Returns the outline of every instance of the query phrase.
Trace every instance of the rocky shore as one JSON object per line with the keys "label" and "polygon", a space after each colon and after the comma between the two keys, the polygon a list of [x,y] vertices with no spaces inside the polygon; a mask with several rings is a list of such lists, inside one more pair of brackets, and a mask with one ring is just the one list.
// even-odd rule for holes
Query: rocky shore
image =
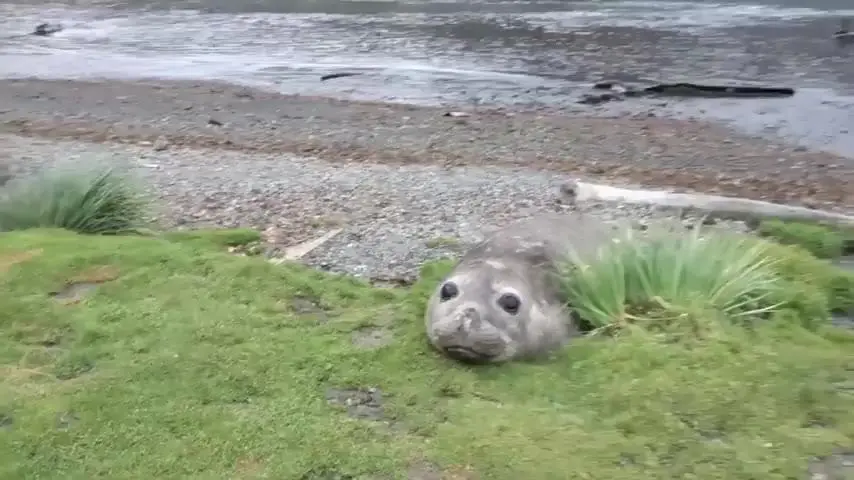
{"label": "rocky shore", "polygon": [[[163,210],[158,219],[167,226],[246,226],[263,230],[273,252],[339,228],[340,233],[304,258],[307,264],[382,280],[410,279],[424,260],[455,253],[488,228],[539,212],[572,208],[561,201],[558,187],[569,178],[580,177],[603,183],[666,187],[845,209],[854,205],[854,160],[745,137],[715,126],[650,117],[614,119],[551,116],[533,112],[469,111],[446,115],[449,110],[282,95],[240,87],[209,83],[0,80],[0,164],[20,175],[59,161],[103,161],[128,164],[144,177]],[[582,208],[606,218],[641,218],[664,213],[613,205],[587,205]]]}

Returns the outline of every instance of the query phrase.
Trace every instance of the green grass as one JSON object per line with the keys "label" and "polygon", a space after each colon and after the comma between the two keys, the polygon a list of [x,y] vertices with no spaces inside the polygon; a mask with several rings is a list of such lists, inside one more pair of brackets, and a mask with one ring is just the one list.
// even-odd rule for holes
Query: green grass
{"label": "green grass", "polygon": [[848,251],[854,243],[854,230],[834,228],[816,224],[793,222],[785,222],[778,220],[768,220],[760,223],[757,233],[762,236],[770,238],[780,243],[791,245],[797,245],[812,253],[815,257],[833,259],[849,253]]}
{"label": "green grass", "polygon": [[62,228],[86,234],[101,234],[120,233],[144,227],[149,205],[135,180],[126,172],[121,172],[114,168],[96,164],[68,165],[46,170],[13,182],[0,191],[0,232],[33,228]]}
{"label": "green grass", "polygon": [[[547,361],[478,368],[459,365],[438,356],[425,343],[422,317],[426,296],[449,266],[448,261],[425,266],[421,281],[409,290],[373,288],[355,280],[288,265],[274,266],[258,258],[227,255],[223,247],[241,236],[228,233],[157,236],[83,236],[59,230],[28,230],[0,235],[0,479],[138,479],[243,479],[414,478],[429,465],[450,479],[660,479],[681,478],[739,480],[804,478],[810,458],[851,447],[854,436],[854,397],[833,386],[854,380],[854,335],[825,326],[827,312],[840,293],[827,287],[838,274],[830,265],[789,247],[772,246],[783,285],[793,300],[778,312],[814,322],[767,320],[748,329],[726,322],[700,341],[683,342],[651,332],[584,339]],[[355,418],[325,398],[330,388],[379,388],[383,395],[383,421]],[[76,282],[104,282],[82,302],[62,302],[47,294]],[[386,329],[393,340],[386,346],[367,350],[352,340],[369,328]]]}

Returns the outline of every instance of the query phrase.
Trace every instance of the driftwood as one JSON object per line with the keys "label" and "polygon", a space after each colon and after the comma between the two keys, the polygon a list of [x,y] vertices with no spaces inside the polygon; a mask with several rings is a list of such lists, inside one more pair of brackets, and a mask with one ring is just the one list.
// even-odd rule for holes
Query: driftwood
{"label": "driftwood", "polygon": [[270,260],[271,263],[276,264],[281,264],[287,261],[294,261],[300,259],[315,249],[324,244],[343,231],[344,230],[339,228],[332,230],[317,238],[306,241],[286,248],[283,257]]}
{"label": "driftwood", "polygon": [[834,32],[833,37],[836,38],[854,37],[854,32],[850,32],[851,23],[850,19],[846,18],[840,19],[840,27],[838,31]]}
{"label": "driftwood", "polygon": [[700,97],[770,97],[791,96],[795,94],[795,89],[788,87],[741,86],[731,85],[706,85],[690,83],[670,83],[656,84],[642,89],[625,87],[619,83],[611,81],[603,81],[592,85],[595,90],[607,90],[628,96],[653,95],[687,96]]}
{"label": "driftwood", "polygon": [[32,35],[43,36],[47,36],[59,32],[63,30],[62,24],[54,24],[44,23],[39,25],[38,25],[32,33]]}
{"label": "driftwood", "polygon": [[749,98],[759,98],[782,97],[792,96],[796,93],[794,89],[786,87],[733,86],[719,85],[703,85],[688,83],[677,83],[673,84],[660,84],[649,87],[643,89],[642,92],[648,94],[675,96],[728,98],[733,97],[740,98],[744,97]]}
{"label": "driftwood", "polygon": [[321,76],[320,80],[323,81],[339,78],[362,75],[365,72],[341,72],[339,73],[328,74]]}
{"label": "driftwood", "polygon": [[838,226],[854,226],[854,217],[833,212],[779,204],[742,198],[693,193],[679,193],[660,190],[635,190],[575,181],[562,185],[562,193],[576,202],[594,201],[605,202],[617,202],[629,204],[652,206],[680,210],[685,212],[698,213],[714,218],[737,220],[753,223],[763,219],[794,220],[799,221],[830,224]]}
{"label": "driftwood", "polygon": [[832,36],[836,41],[838,45],[844,47],[849,45],[854,44],[854,32],[851,31],[851,22],[849,18],[845,18],[840,21],[840,27],[838,31],[834,32]]}
{"label": "driftwood", "polygon": [[785,87],[743,86],[723,85],[704,85],[689,83],[658,84],[643,88],[626,87],[617,82],[609,81],[602,81],[593,85],[593,89],[606,92],[593,95],[587,94],[577,103],[588,104],[598,104],[610,101],[621,100],[630,97],[658,97],[662,96],[704,98],[773,98],[794,96],[795,92],[793,88]]}
{"label": "driftwood", "polygon": [[37,36],[48,36],[61,31],[65,28],[60,24],[55,24],[43,23],[36,26],[32,32],[26,34],[22,34],[3,37],[3,39],[14,39],[28,37],[32,35]]}

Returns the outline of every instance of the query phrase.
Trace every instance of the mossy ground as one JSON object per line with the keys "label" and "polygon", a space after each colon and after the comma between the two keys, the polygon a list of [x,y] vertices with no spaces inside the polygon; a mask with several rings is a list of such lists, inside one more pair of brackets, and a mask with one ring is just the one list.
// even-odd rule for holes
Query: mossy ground
{"label": "mossy ground", "polygon": [[762,221],[758,229],[759,235],[771,238],[780,243],[791,245],[797,245],[812,253],[815,257],[833,259],[854,253],[854,229],[836,228],[811,223],[785,222],[777,220]]}
{"label": "mossy ground", "polygon": [[[446,265],[429,265],[421,282],[408,290],[375,288],[350,278],[336,277],[296,266],[274,266],[259,258],[231,256],[222,249],[246,232],[145,237],[84,237],[56,229],[0,234],[0,478],[113,479],[245,479],[424,478],[487,479],[804,479],[811,458],[851,448],[854,437],[854,395],[843,387],[854,381],[854,335],[828,327],[807,330],[792,322],[769,323],[750,330],[728,326],[697,342],[674,342],[668,336],[644,335],[583,339],[547,361],[469,368],[439,357],[425,344],[422,317],[425,297]],[[802,275],[807,297],[819,295],[814,278],[831,285],[830,267],[814,259],[788,263],[793,279]],[[386,332],[390,341],[371,344],[356,340],[369,329]],[[60,295],[74,284],[95,286],[80,297]]]}

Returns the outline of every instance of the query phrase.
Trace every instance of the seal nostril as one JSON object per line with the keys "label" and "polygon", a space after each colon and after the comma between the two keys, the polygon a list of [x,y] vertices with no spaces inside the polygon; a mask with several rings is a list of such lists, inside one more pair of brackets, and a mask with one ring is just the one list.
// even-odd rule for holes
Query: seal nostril
{"label": "seal nostril", "polygon": [[481,317],[479,312],[474,308],[466,308],[463,313],[467,321],[466,323],[468,327],[472,329],[476,329],[480,328],[481,324]]}

